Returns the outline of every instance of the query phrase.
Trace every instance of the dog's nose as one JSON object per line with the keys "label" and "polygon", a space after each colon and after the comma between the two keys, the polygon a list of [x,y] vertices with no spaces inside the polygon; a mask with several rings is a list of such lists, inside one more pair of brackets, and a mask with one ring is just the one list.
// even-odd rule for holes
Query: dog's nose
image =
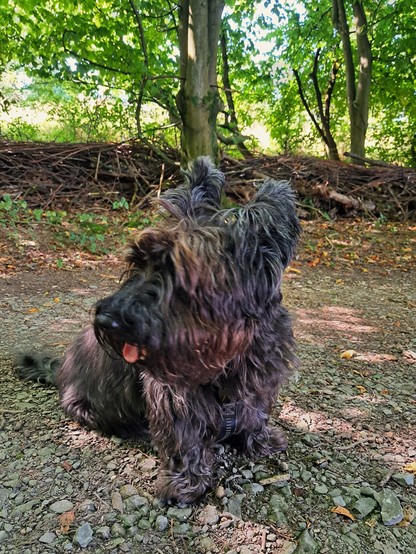
{"label": "dog's nose", "polygon": [[116,330],[120,328],[120,326],[117,321],[116,321],[109,315],[105,313],[100,313],[95,315],[95,324],[101,328],[103,329],[110,330]]}

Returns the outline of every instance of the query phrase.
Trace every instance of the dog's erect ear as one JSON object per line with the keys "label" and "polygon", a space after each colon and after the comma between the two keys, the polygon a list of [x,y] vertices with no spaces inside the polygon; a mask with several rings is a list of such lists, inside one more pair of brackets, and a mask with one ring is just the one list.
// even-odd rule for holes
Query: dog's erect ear
{"label": "dog's erect ear", "polygon": [[265,218],[264,232],[271,237],[279,248],[281,253],[281,260],[284,267],[288,266],[292,258],[301,233],[301,228],[296,211],[296,198],[294,192],[288,181],[276,181],[269,179],[263,182],[259,187],[255,196],[248,206],[262,211]]}
{"label": "dog's erect ear", "polygon": [[142,231],[131,245],[126,257],[126,261],[131,268],[141,269],[148,266],[150,261],[153,267],[166,264],[174,244],[174,240],[171,234],[166,229],[153,228],[149,228]]}
{"label": "dog's erect ear", "polygon": [[284,269],[289,263],[294,253],[301,230],[298,218],[296,213],[295,196],[288,182],[280,181],[266,180],[259,188],[253,200],[244,207],[224,211],[222,215],[223,220],[234,234],[235,254],[241,265],[245,265],[267,273],[268,269],[272,268],[274,274],[276,268]]}
{"label": "dog's erect ear", "polygon": [[216,168],[210,158],[205,155],[196,159],[191,165],[189,170],[184,172],[187,182],[185,185],[166,191],[159,200],[159,204],[165,208],[170,213],[176,217],[197,217],[199,213],[206,213],[211,209],[217,210],[220,205],[222,192],[224,187],[224,174]]}

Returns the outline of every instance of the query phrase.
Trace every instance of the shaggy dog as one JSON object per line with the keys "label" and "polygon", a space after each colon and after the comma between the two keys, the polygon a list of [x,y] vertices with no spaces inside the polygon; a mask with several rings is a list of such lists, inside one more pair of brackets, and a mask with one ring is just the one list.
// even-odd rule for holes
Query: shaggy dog
{"label": "shaggy dog", "polygon": [[128,267],[119,291],[97,303],[93,324],[82,331],[69,348],[63,361],[23,353],[16,364],[20,378],[47,382],[58,386],[62,408],[74,420],[105,433],[132,437],[149,433],[159,452],[161,463],[158,479],[158,495],[165,502],[193,503],[212,485],[214,444],[226,440],[254,459],[287,449],[287,444],[282,431],[268,426],[268,419],[281,385],[297,363],[290,318],[282,303],[281,284],[284,270],[292,257],[300,232],[293,193],[288,183],[267,180],[259,187],[253,200],[243,208],[220,209],[224,177],[206,157],[197,159],[187,177],[187,184],[165,193],[159,201],[167,214],[162,223],[142,231],[131,246],[127,259]]}

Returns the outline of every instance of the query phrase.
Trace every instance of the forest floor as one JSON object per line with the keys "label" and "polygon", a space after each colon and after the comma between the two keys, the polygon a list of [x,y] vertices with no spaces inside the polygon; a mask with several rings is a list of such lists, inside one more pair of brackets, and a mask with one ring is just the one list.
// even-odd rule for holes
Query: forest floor
{"label": "forest floor", "polygon": [[0,230],[0,293],[2,333],[0,343],[0,554],[36,554],[89,551],[96,553],[267,554],[313,553],[362,554],[414,554],[416,542],[416,492],[413,478],[416,471],[416,295],[416,274],[414,270],[416,227],[409,224],[382,225],[364,220],[315,221],[303,223],[304,233],[299,253],[286,275],[283,300],[293,314],[301,364],[299,375],[283,388],[274,417],[287,433],[289,448],[285,455],[252,462],[225,449],[218,463],[219,480],[215,489],[196,505],[184,508],[159,506],[153,495],[158,456],[149,443],[128,442],[89,431],[69,421],[58,407],[56,390],[17,380],[12,368],[13,353],[18,349],[46,349],[60,354],[88,318],[95,301],[116,288],[122,268],[121,252],[96,255],[54,248],[54,236],[38,226]]}

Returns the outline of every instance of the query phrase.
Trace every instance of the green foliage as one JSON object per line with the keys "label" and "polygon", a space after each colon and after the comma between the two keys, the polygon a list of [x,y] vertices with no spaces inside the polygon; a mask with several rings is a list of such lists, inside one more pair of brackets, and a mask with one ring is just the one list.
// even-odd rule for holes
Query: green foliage
{"label": "green foliage", "polygon": [[[114,0],[54,1],[12,0],[0,6],[0,21],[3,31],[0,59],[2,68],[22,66],[33,81],[18,84],[2,81],[0,104],[12,112],[17,104],[23,111],[11,120],[1,111],[0,134],[14,140],[122,140],[136,134],[136,109],[141,98],[141,130],[149,138],[163,137],[178,146],[177,124],[179,117],[175,102],[180,83],[179,74],[177,26],[182,1],[174,5],[168,0],[125,1]],[[336,59],[341,64],[332,100],[332,132],[340,145],[349,133],[342,48],[338,33],[334,31],[331,18],[332,3],[327,0],[273,1],[227,0],[222,24],[227,37],[231,86],[240,130],[259,122],[265,124],[279,151],[315,154],[322,153],[321,142],[302,105],[293,75],[293,68],[299,72],[309,104],[317,111],[310,73],[317,48],[321,49],[318,77],[320,89],[325,91],[331,67]],[[411,0],[362,0],[367,16],[373,56],[370,124],[367,137],[367,149],[369,157],[414,164],[414,136],[416,132],[416,107],[415,38],[416,4]],[[49,123],[48,128],[26,117],[28,108],[44,113]],[[349,18],[352,12],[352,2],[345,2]],[[219,81],[222,101],[226,107],[224,91]],[[223,124],[228,114],[222,113],[218,123]]]}
{"label": "green foliage", "polygon": [[55,247],[60,249],[73,248],[96,254],[107,254],[112,244],[111,237],[116,237],[116,242],[119,248],[120,241],[127,240],[130,229],[140,229],[152,225],[157,221],[158,217],[147,212],[137,211],[129,212],[129,203],[125,198],[121,198],[119,202],[114,202],[113,209],[115,213],[97,214],[93,212],[71,213],[61,210],[43,210],[39,208],[31,209],[23,199],[13,199],[10,194],[5,194],[0,201],[0,225],[3,229],[17,231],[21,226],[30,227],[39,230],[44,226],[53,229],[54,233]]}

